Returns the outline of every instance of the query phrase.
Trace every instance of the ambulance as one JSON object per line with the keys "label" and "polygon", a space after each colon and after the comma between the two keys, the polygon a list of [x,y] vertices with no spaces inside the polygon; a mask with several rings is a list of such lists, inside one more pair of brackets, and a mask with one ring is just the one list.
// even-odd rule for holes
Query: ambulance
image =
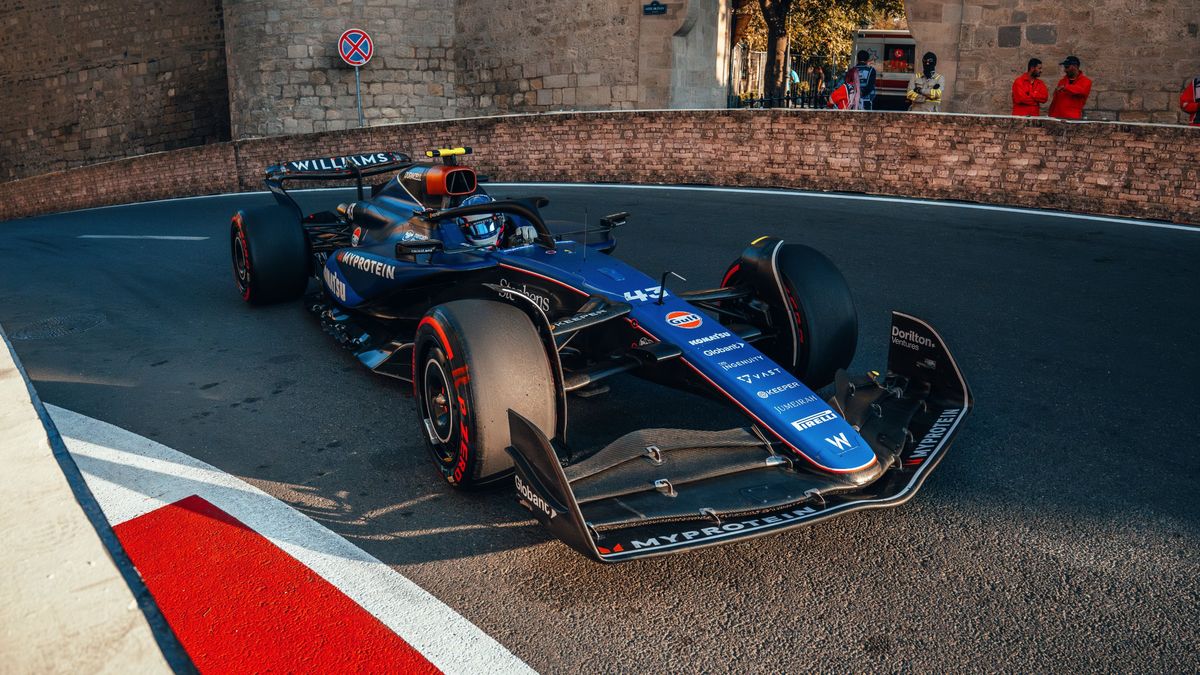
{"label": "ambulance", "polygon": [[871,54],[872,64],[877,70],[875,110],[908,110],[906,95],[908,84],[915,78],[916,56],[916,43],[909,30],[863,30],[856,33],[851,62],[860,50],[865,50]]}

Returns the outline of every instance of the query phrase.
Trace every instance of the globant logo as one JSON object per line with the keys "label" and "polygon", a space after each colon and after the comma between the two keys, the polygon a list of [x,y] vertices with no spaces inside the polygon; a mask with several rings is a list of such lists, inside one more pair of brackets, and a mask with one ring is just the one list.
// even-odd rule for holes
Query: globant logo
{"label": "globant logo", "polygon": [[713,356],[744,348],[746,345],[742,342],[738,342],[722,347],[706,350],[702,353],[706,356]]}

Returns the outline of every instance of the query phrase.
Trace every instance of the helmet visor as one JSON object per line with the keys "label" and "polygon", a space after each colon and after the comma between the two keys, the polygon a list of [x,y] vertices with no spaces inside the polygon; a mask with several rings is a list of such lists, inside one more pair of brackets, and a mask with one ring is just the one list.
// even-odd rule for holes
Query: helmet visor
{"label": "helmet visor", "polygon": [[494,236],[499,232],[501,225],[501,217],[497,215],[490,216],[480,216],[468,217],[465,228],[467,236],[472,239],[486,239]]}

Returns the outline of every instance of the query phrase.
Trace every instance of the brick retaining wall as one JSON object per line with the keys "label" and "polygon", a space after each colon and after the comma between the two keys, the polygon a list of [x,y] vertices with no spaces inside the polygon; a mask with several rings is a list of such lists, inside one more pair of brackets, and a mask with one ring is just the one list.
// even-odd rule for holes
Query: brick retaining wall
{"label": "brick retaining wall", "polygon": [[1072,124],[1054,120],[972,116],[767,110],[684,111],[680,110],[524,115],[405,124],[302,135],[253,139],[125,159],[0,185],[0,219],[123,202],[261,188],[262,169],[279,160],[387,149],[417,153],[431,147],[466,144],[476,149],[471,164],[494,180],[657,183],[784,187],[894,195],[1034,207],[1200,224],[1200,129],[1115,123]]}

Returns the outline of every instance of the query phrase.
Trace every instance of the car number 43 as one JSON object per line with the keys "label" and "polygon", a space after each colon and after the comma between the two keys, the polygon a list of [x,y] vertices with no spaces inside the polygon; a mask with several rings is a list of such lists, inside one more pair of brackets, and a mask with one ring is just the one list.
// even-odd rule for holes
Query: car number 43
{"label": "car number 43", "polygon": [[624,292],[624,299],[627,301],[637,301],[641,302],[649,300],[657,300],[661,290],[664,297],[669,297],[669,291],[662,291],[661,287],[657,286],[644,289]]}

